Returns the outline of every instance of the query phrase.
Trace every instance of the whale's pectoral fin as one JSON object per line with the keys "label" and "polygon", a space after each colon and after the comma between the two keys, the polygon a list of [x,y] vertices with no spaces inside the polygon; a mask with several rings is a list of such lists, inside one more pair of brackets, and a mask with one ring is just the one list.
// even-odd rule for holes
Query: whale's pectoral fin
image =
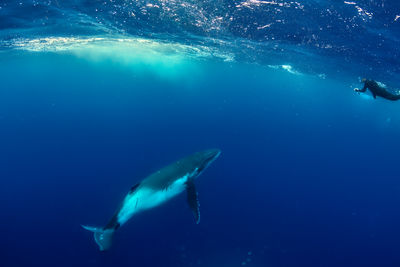
{"label": "whale's pectoral fin", "polygon": [[188,179],[187,183],[186,181],[187,199],[188,203],[193,213],[197,224],[200,222],[200,214],[198,196],[193,179]]}

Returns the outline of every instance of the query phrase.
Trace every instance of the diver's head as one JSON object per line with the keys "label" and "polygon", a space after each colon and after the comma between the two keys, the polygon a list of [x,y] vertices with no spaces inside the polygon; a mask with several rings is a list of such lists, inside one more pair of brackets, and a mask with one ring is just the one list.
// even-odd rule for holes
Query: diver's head
{"label": "diver's head", "polygon": [[368,80],[366,78],[362,78],[361,81],[362,82],[364,83]]}

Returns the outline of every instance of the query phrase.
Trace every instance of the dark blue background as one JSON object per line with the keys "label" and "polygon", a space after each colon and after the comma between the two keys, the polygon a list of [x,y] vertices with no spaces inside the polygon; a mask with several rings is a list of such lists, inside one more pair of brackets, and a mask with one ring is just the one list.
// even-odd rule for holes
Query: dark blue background
{"label": "dark blue background", "polygon": [[[0,183],[1,222],[0,266],[241,266],[244,261],[247,266],[396,266],[400,265],[399,166],[399,103],[357,96],[350,88],[351,84],[252,65],[192,60],[176,68],[183,70],[172,78],[161,74],[171,69],[161,66],[131,68],[109,60],[91,61],[68,55],[18,52],[2,54],[0,69],[2,84],[0,94]],[[223,153],[197,181],[203,221],[196,225],[182,195],[163,206],[136,216],[117,232],[112,250],[101,254],[93,241],[92,234],[82,229],[79,224],[104,225],[131,186],[150,173],[190,153],[212,147],[219,147]]]}

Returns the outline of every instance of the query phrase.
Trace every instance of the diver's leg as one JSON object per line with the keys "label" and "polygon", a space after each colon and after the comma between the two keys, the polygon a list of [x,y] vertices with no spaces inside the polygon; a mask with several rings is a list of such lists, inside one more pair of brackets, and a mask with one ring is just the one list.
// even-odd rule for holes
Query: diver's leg
{"label": "diver's leg", "polygon": [[400,95],[390,94],[392,93],[389,93],[385,94],[384,98],[385,98],[389,100],[395,101],[400,99]]}

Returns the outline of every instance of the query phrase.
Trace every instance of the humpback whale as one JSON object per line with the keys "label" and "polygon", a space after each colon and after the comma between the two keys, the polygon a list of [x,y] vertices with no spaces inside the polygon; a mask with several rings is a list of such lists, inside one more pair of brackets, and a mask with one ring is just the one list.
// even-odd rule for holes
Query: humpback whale
{"label": "humpback whale", "polygon": [[210,149],[204,151],[195,153],[165,167],[150,175],[132,187],[113,216],[105,227],[94,227],[82,225],[83,228],[94,233],[94,237],[95,241],[99,247],[100,251],[108,250],[111,246],[114,233],[118,228],[124,224],[134,215],[142,211],[158,206],[174,197],[185,190],[187,191],[187,201],[197,224],[200,220],[198,195],[194,183],[194,179],[200,175],[222,152],[218,149]]}

